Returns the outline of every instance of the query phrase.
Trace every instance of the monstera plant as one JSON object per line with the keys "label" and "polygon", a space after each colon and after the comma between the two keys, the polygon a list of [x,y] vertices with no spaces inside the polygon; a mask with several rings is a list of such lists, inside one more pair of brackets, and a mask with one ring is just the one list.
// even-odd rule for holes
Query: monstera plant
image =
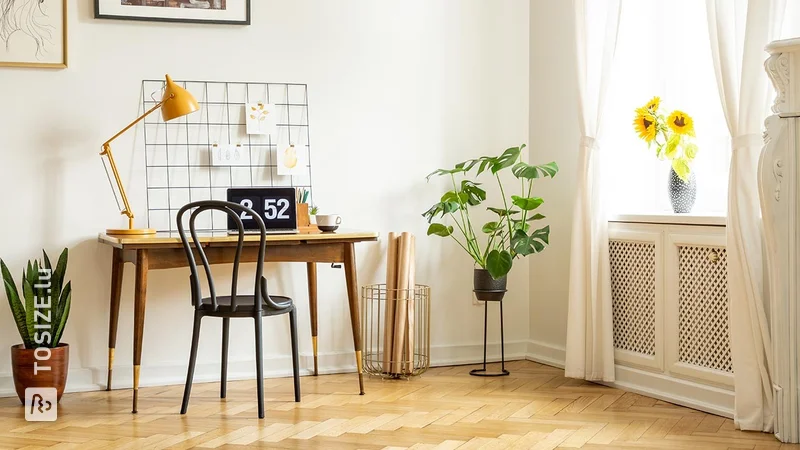
{"label": "monstera plant", "polygon": [[[533,193],[535,181],[541,178],[553,178],[559,171],[558,165],[554,162],[541,165],[532,165],[524,162],[522,157],[526,144],[509,148],[498,156],[486,156],[461,162],[450,169],[439,169],[428,175],[427,180],[434,176],[444,176],[449,178],[452,189],[444,193],[439,201],[422,214],[430,223],[427,234],[452,238],[477,264],[474,276],[476,294],[480,292],[504,292],[506,279],[515,259],[543,251],[549,243],[549,226],[537,226],[545,216],[535,211],[545,201]],[[477,180],[480,175],[492,176],[498,185],[501,198],[494,201],[492,206],[485,206],[488,195]],[[484,208],[496,215],[495,219],[476,227],[472,220],[471,211],[475,208]],[[513,183],[519,194],[509,196],[510,190],[504,183],[502,175],[509,169],[518,182]]]}

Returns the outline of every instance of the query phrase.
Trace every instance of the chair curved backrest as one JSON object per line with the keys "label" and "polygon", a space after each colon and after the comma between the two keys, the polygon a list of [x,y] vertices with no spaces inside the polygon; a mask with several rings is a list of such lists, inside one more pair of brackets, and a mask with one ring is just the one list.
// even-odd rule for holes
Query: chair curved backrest
{"label": "chair curved backrest", "polygon": [[[259,215],[251,209],[239,204],[231,202],[214,200],[204,200],[189,203],[181,208],[177,215],[177,226],[191,273],[190,279],[192,302],[196,309],[202,307],[202,295],[195,256],[195,252],[199,256],[205,271],[213,308],[216,312],[219,306],[212,274],[208,259],[199,239],[195,225],[198,215],[206,211],[211,211],[215,210],[224,212],[235,221],[238,229],[238,237],[235,257],[233,261],[233,271],[231,285],[231,311],[237,311],[237,290],[239,266],[245,237],[245,230],[240,216],[243,212],[253,218],[259,228],[260,234],[258,257],[256,264],[254,295],[256,299],[266,294],[266,280],[263,276],[263,266],[265,257],[266,239],[266,229],[263,221]],[[185,231],[183,217],[188,211],[192,211],[188,221],[189,229],[194,249],[194,253]],[[262,308],[262,301],[255,301],[256,312],[260,312]],[[272,306],[268,294],[264,299]]]}

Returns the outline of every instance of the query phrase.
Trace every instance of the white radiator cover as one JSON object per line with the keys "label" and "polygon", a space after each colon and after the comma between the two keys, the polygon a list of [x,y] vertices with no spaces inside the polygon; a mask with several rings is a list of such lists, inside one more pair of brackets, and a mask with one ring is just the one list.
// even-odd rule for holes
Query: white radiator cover
{"label": "white radiator cover", "polygon": [[617,386],[655,396],[665,400],[730,417],[733,413],[733,382],[729,330],[727,275],[727,258],[724,226],[710,226],[614,222],[609,225],[609,251],[613,305],[614,339]]}
{"label": "white radiator cover", "polygon": [[680,245],[678,251],[678,361],[687,365],[729,373],[733,372],[730,342],[729,323],[729,302],[727,284],[727,257],[725,248],[693,245]]}
{"label": "white radiator cover", "polygon": [[654,243],[620,240],[610,240],[609,245],[610,249],[609,253],[612,276],[611,281],[612,296],[614,300],[613,310],[614,345],[616,349],[655,358],[656,314],[656,247]]}

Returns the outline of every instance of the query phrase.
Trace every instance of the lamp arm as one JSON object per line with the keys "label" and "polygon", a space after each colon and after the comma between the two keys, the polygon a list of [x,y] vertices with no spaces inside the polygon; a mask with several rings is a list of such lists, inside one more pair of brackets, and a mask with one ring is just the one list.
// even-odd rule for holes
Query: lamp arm
{"label": "lamp arm", "polygon": [[110,144],[113,141],[133,127],[142,120],[148,116],[162,106],[167,101],[165,100],[160,102],[139,117],[123,129],[117,133],[103,144],[104,152],[100,154],[105,155],[105,150]]}
{"label": "lamp arm", "polygon": [[163,100],[157,104],[116,134],[103,144],[103,149],[99,156],[107,156],[113,174],[125,209],[120,214],[127,216],[129,220],[129,228],[133,229],[133,222],[134,216],[131,210],[125,190],[115,163],[111,149],[110,143],[129,130],[142,120],[162,106],[166,100]]}

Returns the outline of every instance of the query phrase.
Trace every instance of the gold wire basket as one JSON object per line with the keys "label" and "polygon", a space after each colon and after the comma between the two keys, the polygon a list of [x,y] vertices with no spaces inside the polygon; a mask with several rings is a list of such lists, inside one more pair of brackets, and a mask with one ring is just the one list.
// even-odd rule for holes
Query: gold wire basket
{"label": "gold wire basket", "polygon": [[[412,289],[387,289],[385,284],[362,286],[362,338],[364,343],[363,368],[366,374],[388,378],[405,378],[421,375],[430,367],[430,287],[423,285],[417,285]],[[393,323],[387,331],[387,321],[388,317],[393,317]],[[399,326],[403,336],[398,333],[395,324]],[[387,314],[387,306],[391,307],[392,314]],[[397,349],[397,343],[402,343],[400,352]]]}

